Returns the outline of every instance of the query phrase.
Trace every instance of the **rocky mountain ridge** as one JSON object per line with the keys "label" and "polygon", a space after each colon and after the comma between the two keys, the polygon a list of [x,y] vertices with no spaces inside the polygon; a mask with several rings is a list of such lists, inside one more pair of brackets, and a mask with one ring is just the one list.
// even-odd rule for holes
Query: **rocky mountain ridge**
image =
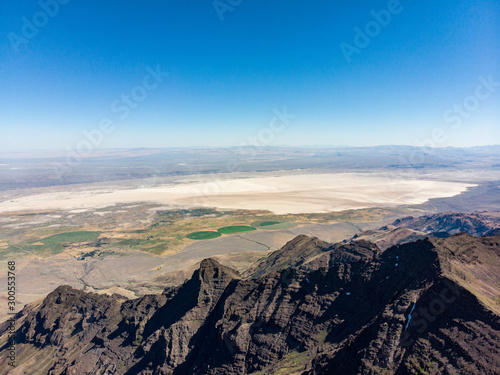
{"label": "rocky mountain ridge", "polygon": [[398,219],[390,224],[377,229],[363,231],[355,235],[352,240],[358,241],[362,239],[375,243],[381,250],[385,250],[395,245],[411,242],[424,238],[428,236],[440,238],[445,238],[458,233],[464,232],[474,236],[493,235],[500,235],[500,212],[494,211],[485,211],[468,213],[450,212],[445,211],[433,215],[411,216]]}
{"label": "rocky mountain ridge", "polygon": [[58,287],[39,304],[28,306],[17,316],[17,367],[12,369],[5,360],[7,324],[0,325],[0,372],[15,374],[356,374],[497,374],[500,367],[500,236],[474,237],[463,233],[447,238],[428,238],[380,250],[375,244],[362,240],[344,244],[330,244],[305,236],[299,236],[256,266],[252,276],[245,277],[211,259],[204,260],[190,279],[180,286],[166,289],[162,294],[127,300],[117,295],[110,296],[88,293],[65,286]]}

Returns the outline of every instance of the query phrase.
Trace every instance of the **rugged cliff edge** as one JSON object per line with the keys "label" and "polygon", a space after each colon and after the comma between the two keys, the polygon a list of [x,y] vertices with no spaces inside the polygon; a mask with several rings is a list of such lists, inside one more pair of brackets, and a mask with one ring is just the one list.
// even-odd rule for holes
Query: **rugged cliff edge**
{"label": "rugged cliff edge", "polygon": [[465,233],[446,238],[427,238],[410,243],[394,246],[383,252],[375,244],[365,241],[334,245],[300,235],[256,266],[245,277],[211,259],[204,260],[191,278],[178,287],[166,289],[161,295],[152,295],[133,300],[126,300],[119,296],[96,295],[61,285],[39,304],[28,306],[17,315],[17,368],[9,367],[6,359],[8,323],[0,325],[0,373],[25,374],[377,374],[499,374],[500,362],[500,236],[473,237]]}

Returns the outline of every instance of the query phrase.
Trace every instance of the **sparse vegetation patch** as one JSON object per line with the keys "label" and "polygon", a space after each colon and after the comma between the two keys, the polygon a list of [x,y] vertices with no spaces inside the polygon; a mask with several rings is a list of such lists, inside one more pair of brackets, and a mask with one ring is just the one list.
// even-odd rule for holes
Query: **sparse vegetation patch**
{"label": "sparse vegetation patch", "polygon": [[59,244],[68,243],[74,243],[90,241],[94,240],[98,238],[100,234],[99,232],[81,231],[62,233],[43,238],[41,242],[47,245]]}

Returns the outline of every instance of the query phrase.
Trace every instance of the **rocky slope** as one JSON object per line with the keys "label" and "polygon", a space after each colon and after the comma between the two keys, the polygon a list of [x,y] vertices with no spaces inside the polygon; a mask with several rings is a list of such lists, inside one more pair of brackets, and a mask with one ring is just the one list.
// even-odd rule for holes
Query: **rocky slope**
{"label": "rocky slope", "polygon": [[405,228],[399,228],[392,225],[388,225],[377,229],[363,231],[353,236],[352,241],[358,241],[363,240],[372,242],[378,246],[383,251],[393,246],[406,243],[413,242],[417,240],[426,238],[429,235],[421,231]]}
{"label": "rocky slope", "polygon": [[86,293],[64,285],[58,288],[39,304],[26,307],[17,317],[17,368],[9,367],[6,358],[7,322],[0,326],[0,373],[23,374],[413,374],[497,374],[500,367],[500,236],[489,236],[478,238],[463,233],[447,238],[428,238],[392,247],[383,252],[375,244],[365,241],[332,245],[304,236],[299,236],[255,267],[247,278],[211,259],[204,260],[188,281],[178,287],[166,289],[161,295],[152,295],[134,300],[125,300],[117,295],[109,296]]}

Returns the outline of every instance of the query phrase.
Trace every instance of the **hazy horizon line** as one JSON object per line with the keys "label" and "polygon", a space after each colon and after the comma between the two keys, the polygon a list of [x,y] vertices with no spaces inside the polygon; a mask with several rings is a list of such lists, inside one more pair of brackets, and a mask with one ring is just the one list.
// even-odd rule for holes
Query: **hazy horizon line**
{"label": "hazy horizon line", "polygon": [[[500,144],[477,145],[469,146],[424,146],[426,147],[404,144],[384,144],[364,146],[354,145],[341,145],[319,144],[311,144],[297,145],[282,144],[278,145],[252,145],[214,146],[203,145],[191,146],[176,146],[154,147],[136,146],[138,147],[117,147],[95,148],[88,152],[81,152],[81,154],[92,154],[93,152],[112,151],[135,150],[182,150],[223,149],[247,149],[251,148],[258,149],[297,148],[295,149],[306,148],[366,148],[389,147],[403,147],[417,149],[463,149],[478,148],[499,147]],[[26,149],[0,150],[0,154],[35,152],[60,152],[77,151],[71,148],[49,148],[45,149]]]}

